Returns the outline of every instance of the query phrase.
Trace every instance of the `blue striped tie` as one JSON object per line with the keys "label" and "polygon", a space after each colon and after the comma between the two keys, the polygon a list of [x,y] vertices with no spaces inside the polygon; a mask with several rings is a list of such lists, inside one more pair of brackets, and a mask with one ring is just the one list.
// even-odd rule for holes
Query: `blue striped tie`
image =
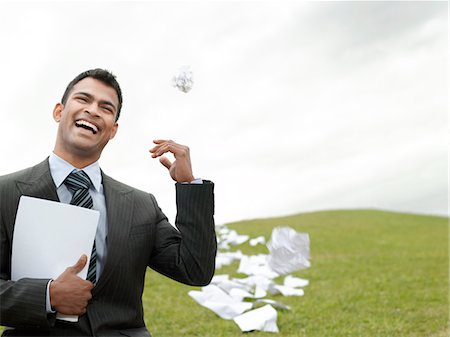
{"label": "blue striped tie", "polygon": [[[66,179],[64,183],[72,194],[72,199],[70,204],[86,208],[93,209],[93,201],[91,196],[89,193],[89,188],[92,184],[90,178],[84,171],[81,170],[77,172],[72,172]],[[95,239],[94,244],[92,249],[91,256],[89,264],[87,276],[87,280],[91,281],[94,285],[96,282],[96,258],[97,256],[95,244]]]}

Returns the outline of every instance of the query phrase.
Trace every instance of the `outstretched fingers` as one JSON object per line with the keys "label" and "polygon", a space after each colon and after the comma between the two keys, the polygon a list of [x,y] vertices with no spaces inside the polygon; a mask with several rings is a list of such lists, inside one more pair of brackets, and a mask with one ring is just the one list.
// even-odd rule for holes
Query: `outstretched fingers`
{"label": "outstretched fingers", "polygon": [[189,155],[189,147],[173,142],[175,141],[169,140],[154,140],[154,143],[157,144],[156,146],[151,149],[150,148],[150,153],[152,153],[152,157],[154,158],[162,156],[164,154],[169,152],[173,154],[176,158],[181,156],[185,156]]}
{"label": "outstretched fingers", "polygon": [[[154,158],[160,157],[160,163],[168,169],[172,179],[178,182],[189,182],[194,180],[191,164],[190,157],[190,152],[189,147],[176,143],[171,140],[165,140],[160,139],[152,141],[157,145],[148,151],[152,154],[153,159]],[[176,161],[172,162],[167,158],[163,155],[167,153],[172,153]]]}

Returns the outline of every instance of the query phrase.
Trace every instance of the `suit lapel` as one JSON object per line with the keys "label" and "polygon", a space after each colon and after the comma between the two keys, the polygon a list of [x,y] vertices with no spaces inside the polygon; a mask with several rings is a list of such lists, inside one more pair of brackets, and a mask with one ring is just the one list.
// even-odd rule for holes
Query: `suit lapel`
{"label": "suit lapel", "polygon": [[22,195],[45,199],[55,201],[59,201],[57,194],[55,185],[50,173],[48,158],[32,168],[32,170],[29,176],[26,180],[17,181],[17,186]]}
{"label": "suit lapel", "polygon": [[105,265],[97,284],[93,290],[93,295],[99,292],[105,286],[113,271],[120,267],[120,263],[128,241],[128,237],[132,219],[133,202],[131,188],[117,182],[102,172],[103,185],[107,211],[108,234],[107,239],[107,256]]}

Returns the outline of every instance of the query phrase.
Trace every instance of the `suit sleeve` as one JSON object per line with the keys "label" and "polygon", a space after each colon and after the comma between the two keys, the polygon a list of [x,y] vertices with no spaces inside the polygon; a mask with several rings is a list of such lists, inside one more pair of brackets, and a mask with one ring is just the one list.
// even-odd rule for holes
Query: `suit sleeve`
{"label": "suit sleeve", "polygon": [[[17,205],[15,196],[9,194],[6,199],[4,186],[0,185],[0,324],[6,326],[12,327],[35,328],[46,329],[55,323],[55,314],[47,314],[46,309],[46,289],[49,279],[32,279],[26,278],[15,281],[11,281],[11,255],[12,229],[14,220],[15,216],[10,212],[15,212]],[[7,223],[7,219],[11,219]]]}
{"label": "suit sleeve", "polygon": [[205,180],[203,184],[176,184],[176,195],[177,209],[176,224],[178,231],[170,224],[153,199],[157,212],[157,220],[154,230],[154,247],[149,266],[153,269],[173,279],[186,284],[200,286],[209,284],[214,273],[217,247],[213,214],[214,216],[214,183]]}

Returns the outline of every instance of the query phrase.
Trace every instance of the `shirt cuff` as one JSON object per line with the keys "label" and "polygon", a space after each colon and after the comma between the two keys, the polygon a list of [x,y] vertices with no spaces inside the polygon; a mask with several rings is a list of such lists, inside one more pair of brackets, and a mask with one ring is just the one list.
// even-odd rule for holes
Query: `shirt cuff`
{"label": "shirt cuff", "polygon": [[203,184],[203,180],[200,178],[196,178],[196,179],[190,182],[190,184]]}
{"label": "shirt cuff", "polygon": [[46,298],[46,309],[47,313],[54,313],[57,312],[53,310],[51,306],[50,297],[50,283],[54,280],[49,280],[48,285],[47,283]]}
{"label": "shirt cuff", "polygon": [[201,178],[197,178],[192,181],[190,182],[184,182],[181,184],[203,184],[203,180]]}

